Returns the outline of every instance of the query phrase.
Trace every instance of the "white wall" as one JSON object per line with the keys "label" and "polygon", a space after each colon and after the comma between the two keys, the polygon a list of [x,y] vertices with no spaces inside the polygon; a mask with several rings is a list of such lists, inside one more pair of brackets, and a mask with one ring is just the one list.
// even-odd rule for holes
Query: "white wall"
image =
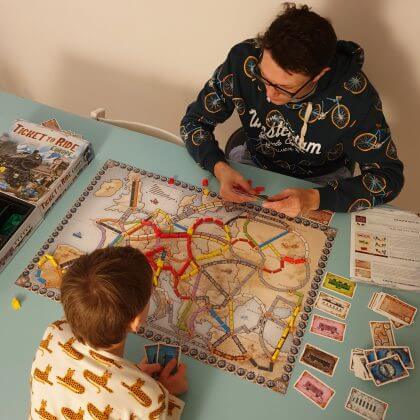
{"label": "white wall", "polygon": [[[177,133],[179,121],[187,106],[218,64],[223,61],[229,49],[232,45],[265,29],[280,8],[281,1],[215,0],[208,2],[189,0],[164,1],[126,0],[68,0],[0,0],[0,13],[3,22],[0,28],[0,89],[85,116],[94,108],[105,106],[110,117],[136,120],[159,126]],[[416,123],[420,109],[420,28],[419,21],[420,3],[415,0],[312,0],[307,2],[316,11],[332,20],[339,38],[355,40],[365,48],[366,56],[365,70],[382,96],[386,115],[401,157],[406,165],[406,186],[395,203],[405,208],[420,209],[420,197],[418,184],[420,180],[420,142]],[[236,117],[216,130],[222,143],[239,123]]]}

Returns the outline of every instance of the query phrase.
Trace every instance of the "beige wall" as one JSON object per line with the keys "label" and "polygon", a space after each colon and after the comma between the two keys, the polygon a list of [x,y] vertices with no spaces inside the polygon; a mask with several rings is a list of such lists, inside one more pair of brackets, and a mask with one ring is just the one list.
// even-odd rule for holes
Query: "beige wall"
{"label": "beige wall", "polygon": [[[225,56],[232,45],[263,30],[280,8],[281,1],[222,0],[204,1],[182,0],[168,1],[122,0],[60,0],[0,0],[0,13],[3,22],[0,28],[0,89],[85,116],[93,109],[102,106],[106,108],[110,117],[137,120],[178,132],[178,123],[184,112],[187,104],[193,100],[198,90]],[[419,183],[420,179],[420,144],[416,112],[420,112],[420,26],[418,22],[420,3],[416,0],[313,0],[307,2],[319,13],[331,18],[339,37],[359,42],[366,50],[366,71],[382,96],[386,115],[398,147],[400,156],[406,165],[406,185],[396,203],[405,208],[420,209]],[[238,124],[238,120],[233,118],[217,129],[221,143]]]}

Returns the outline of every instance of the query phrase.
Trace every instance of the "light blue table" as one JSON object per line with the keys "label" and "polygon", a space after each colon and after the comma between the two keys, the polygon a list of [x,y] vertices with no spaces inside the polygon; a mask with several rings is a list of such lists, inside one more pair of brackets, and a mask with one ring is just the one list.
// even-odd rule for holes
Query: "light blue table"
{"label": "light blue table", "polygon": [[[35,122],[56,118],[64,128],[80,133],[92,142],[96,155],[95,159],[51,210],[42,224],[0,275],[0,420],[17,420],[27,418],[29,395],[28,373],[39,341],[48,323],[62,316],[61,305],[13,285],[16,278],[93,176],[108,158],[114,159],[168,176],[174,176],[199,186],[202,178],[209,175],[192,161],[184,148],[151,138],[73,115],[39,104],[10,95],[0,93],[0,131],[7,131],[15,119],[20,118]],[[355,378],[348,368],[350,349],[356,347],[368,348],[371,344],[368,321],[383,318],[368,309],[367,304],[375,288],[362,285],[358,285],[347,322],[347,331],[344,343],[337,343],[309,333],[305,334],[303,342],[309,342],[339,356],[340,361],[334,377],[330,379],[319,373],[314,373],[337,391],[326,411],[321,410],[290,387],[285,397],[187,357],[183,357],[188,367],[190,390],[184,397],[186,404],[184,419],[204,420],[247,419],[318,419],[322,418],[341,419],[356,418],[353,414],[344,409],[344,403],[352,385],[389,403],[387,419],[411,420],[420,418],[420,377],[416,371],[411,371],[408,379],[378,389],[370,382],[364,382]],[[349,275],[349,215],[336,214],[331,225],[338,228],[338,234],[328,266],[328,270],[345,276]],[[310,185],[304,181],[266,172],[249,166],[237,165],[238,169],[258,185],[265,185],[268,193],[274,193],[285,187]],[[398,344],[410,346],[415,360],[420,353],[420,323],[417,319],[414,325],[396,332]],[[136,361],[143,356],[143,344],[147,341],[135,335],[130,335],[126,350],[126,357]],[[400,297],[420,307],[420,294],[398,293]],[[15,294],[23,300],[22,310],[16,312],[11,309],[10,302]],[[304,368],[297,362],[291,381],[292,384]],[[218,190],[217,181],[211,176],[210,189]]]}

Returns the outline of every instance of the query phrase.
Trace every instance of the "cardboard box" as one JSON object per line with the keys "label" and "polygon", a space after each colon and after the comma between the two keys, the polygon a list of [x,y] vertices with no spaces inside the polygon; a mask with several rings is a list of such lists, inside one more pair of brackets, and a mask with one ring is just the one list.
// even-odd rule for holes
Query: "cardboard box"
{"label": "cardboard box", "polygon": [[48,124],[48,127],[17,119],[9,132],[0,136],[0,272],[12,256],[42,220],[47,212],[83,169],[93,159],[93,151],[89,142],[71,133],[62,131],[57,124]]}

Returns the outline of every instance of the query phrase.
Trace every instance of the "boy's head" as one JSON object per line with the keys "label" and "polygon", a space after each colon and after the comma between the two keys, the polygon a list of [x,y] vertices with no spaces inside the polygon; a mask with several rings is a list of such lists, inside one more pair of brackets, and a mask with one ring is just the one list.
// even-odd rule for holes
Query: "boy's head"
{"label": "boy's head", "polygon": [[145,256],[139,251],[131,247],[102,248],[81,257],[73,263],[63,277],[61,288],[61,299],[66,317],[77,339],[94,347],[105,349],[121,342],[132,327],[133,323],[139,320],[139,315],[146,312],[152,291],[152,280],[153,272]]}

